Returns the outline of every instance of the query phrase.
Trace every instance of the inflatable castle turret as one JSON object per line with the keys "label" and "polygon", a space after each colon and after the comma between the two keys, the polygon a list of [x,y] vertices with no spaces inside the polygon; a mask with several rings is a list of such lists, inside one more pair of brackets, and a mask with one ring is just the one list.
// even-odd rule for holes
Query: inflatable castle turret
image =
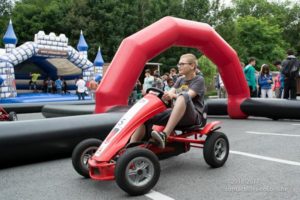
{"label": "inflatable castle turret", "polygon": [[10,19],[9,24],[7,30],[3,38],[3,42],[5,45],[6,53],[10,53],[14,48],[15,50],[16,45],[18,41],[17,37],[16,37],[13,27],[12,22]]}
{"label": "inflatable castle turret", "polygon": [[[83,32],[81,29],[80,36],[77,46],[77,49],[79,53],[80,56],[86,59],[88,58],[88,54],[87,53],[88,49],[88,45],[85,40],[83,33]],[[92,67],[84,71],[83,72],[83,78],[85,81],[89,81],[93,78],[95,77],[95,72],[93,67]]]}
{"label": "inflatable castle turret", "polygon": [[81,55],[85,58],[87,58],[88,45],[87,44],[83,35],[82,29],[81,31],[79,41],[77,45],[77,49],[80,55]]}
{"label": "inflatable castle turret", "polygon": [[[104,61],[102,56],[100,47],[99,47],[97,55],[94,61],[94,66],[95,78],[98,79],[100,79],[101,80],[103,76],[103,69]],[[95,80],[97,81],[99,80]]]}
{"label": "inflatable castle turret", "polygon": [[[14,65],[10,62],[8,62],[9,58],[5,56],[4,56],[0,58],[0,76],[2,80],[2,82],[0,85],[0,98],[16,97],[17,95],[15,81],[14,69]],[[18,41],[13,28],[12,21],[10,20],[8,25],[7,30],[3,38],[3,42],[5,45],[5,50],[6,54],[8,54],[14,51],[16,47],[16,45]]]}

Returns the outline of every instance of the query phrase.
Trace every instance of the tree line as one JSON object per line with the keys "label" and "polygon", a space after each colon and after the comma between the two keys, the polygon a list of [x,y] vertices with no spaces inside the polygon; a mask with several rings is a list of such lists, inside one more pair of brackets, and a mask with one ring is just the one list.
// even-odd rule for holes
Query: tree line
{"label": "tree line", "polygon": [[[1,39],[5,32],[9,19],[13,20],[14,29],[19,41],[18,45],[28,41],[32,41],[35,34],[40,30],[44,30],[47,34],[51,32],[64,33],[69,39],[70,45],[76,46],[79,38],[80,30],[83,30],[85,38],[89,46],[89,59],[94,59],[100,45],[105,62],[110,62],[123,39],[149,25],[165,16],[171,16],[208,23],[236,50],[241,60],[245,62],[250,55],[256,57],[259,63],[270,63],[276,60],[284,58],[286,50],[292,48],[300,54],[300,4],[283,1],[270,2],[266,0],[232,0],[232,5],[223,5],[220,0],[42,0],[0,0],[0,33]],[[172,47],[152,60],[163,63],[163,69],[168,71],[168,67],[175,66],[180,55],[185,52],[191,52],[200,57],[201,53],[189,48]]]}

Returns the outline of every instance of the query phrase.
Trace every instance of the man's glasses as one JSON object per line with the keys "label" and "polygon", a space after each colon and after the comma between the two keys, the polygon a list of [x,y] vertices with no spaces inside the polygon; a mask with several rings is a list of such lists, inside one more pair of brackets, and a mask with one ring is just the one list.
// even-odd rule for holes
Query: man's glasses
{"label": "man's glasses", "polygon": [[177,67],[179,67],[183,66],[187,64],[191,65],[193,63],[179,63],[178,62]]}

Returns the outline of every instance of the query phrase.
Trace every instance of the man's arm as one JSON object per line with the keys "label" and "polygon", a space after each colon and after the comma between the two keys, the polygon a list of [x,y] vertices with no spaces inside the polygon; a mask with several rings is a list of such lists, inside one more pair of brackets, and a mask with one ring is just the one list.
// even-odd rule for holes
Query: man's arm
{"label": "man's arm", "polygon": [[176,90],[173,86],[169,91],[165,91],[164,96],[163,94],[163,99],[167,100],[168,101],[172,99],[176,99],[177,98],[176,91]]}
{"label": "man's arm", "polygon": [[197,96],[197,94],[194,90],[190,89],[188,90],[188,94],[192,99]]}

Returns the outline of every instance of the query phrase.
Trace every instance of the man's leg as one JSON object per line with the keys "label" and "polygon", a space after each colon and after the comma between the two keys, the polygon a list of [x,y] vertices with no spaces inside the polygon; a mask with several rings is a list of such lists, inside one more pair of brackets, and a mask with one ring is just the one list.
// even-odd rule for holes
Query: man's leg
{"label": "man's leg", "polygon": [[275,91],[275,98],[280,98],[280,88],[276,88]]}
{"label": "man's leg", "polygon": [[283,98],[285,99],[289,99],[289,82],[290,81],[286,80],[284,82],[284,93]]}
{"label": "man's leg", "polygon": [[261,89],[261,96],[259,97],[263,98],[267,98],[266,97],[267,90],[263,89]]}
{"label": "man's leg", "polygon": [[164,130],[163,131],[168,137],[170,134],[174,129],[183,116],[185,112],[186,108],[186,103],[184,98],[183,95],[180,95],[176,100],[175,104],[171,113],[170,117],[166,126]]}
{"label": "man's leg", "polygon": [[257,90],[253,91],[251,86],[249,86],[250,94],[251,97],[257,97]]}
{"label": "man's leg", "polygon": [[137,128],[135,132],[132,136],[130,140],[130,143],[142,141],[141,140],[144,138],[146,129],[144,124],[141,125],[141,126]]}
{"label": "man's leg", "polygon": [[268,89],[267,92],[268,98],[273,98],[273,94],[272,89]]}
{"label": "man's leg", "polygon": [[164,148],[167,140],[167,138],[177,125],[178,126],[190,126],[194,125],[199,124],[201,123],[198,115],[193,104],[191,99],[188,94],[183,94],[179,96],[178,96],[173,109],[170,114],[170,116],[164,129],[162,132],[157,131],[153,131],[152,130],[151,135],[155,140],[159,142],[159,146],[163,148]]}
{"label": "man's leg", "polygon": [[296,100],[297,96],[297,83],[295,79],[290,81],[290,85],[291,99]]}
{"label": "man's leg", "polygon": [[218,88],[217,90],[218,98],[221,98],[221,88]]}

